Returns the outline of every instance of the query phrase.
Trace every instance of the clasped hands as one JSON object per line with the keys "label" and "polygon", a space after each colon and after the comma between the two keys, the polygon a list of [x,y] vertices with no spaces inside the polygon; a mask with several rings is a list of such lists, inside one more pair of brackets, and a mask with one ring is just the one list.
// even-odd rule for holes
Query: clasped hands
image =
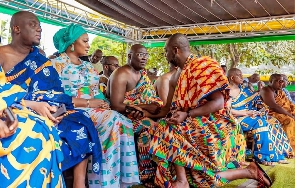
{"label": "clasped hands", "polygon": [[140,119],[144,117],[150,117],[151,114],[154,115],[158,114],[160,112],[161,108],[157,103],[150,103],[152,104],[148,104],[132,105],[127,105],[130,106],[132,108],[134,108],[134,110],[130,110],[132,111],[129,113],[127,113],[135,119]]}

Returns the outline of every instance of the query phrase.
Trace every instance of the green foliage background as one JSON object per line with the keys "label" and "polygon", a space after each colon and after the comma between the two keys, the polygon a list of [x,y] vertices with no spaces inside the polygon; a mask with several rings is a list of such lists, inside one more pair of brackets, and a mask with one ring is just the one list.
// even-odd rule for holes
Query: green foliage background
{"label": "green foliage background", "polygon": [[[274,41],[272,42],[256,42],[244,43],[222,44],[203,45],[195,46],[191,46],[192,53],[202,56],[209,56],[224,64],[226,64],[228,68],[236,67],[240,65],[243,65],[249,68],[255,66],[261,65],[265,65],[268,67],[277,67],[278,69],[285,65],[289,65],[294,63],[295,59],[295,41]],[[101,49],[105,55],[112,55],[116,56],[119,60],[120,65],[126,64],[127,60],[127,49],[131,48],[127,44],[114,41],[98,36],[93,41],[90,49],[90,53],[97,49]],[[161,46],[156,48],[149,48],[147,49],[150,55],[146,68],[157,68],[159,73],[163,73],[169,71],[169,66],[164,55],[164,50]],[[268,68],[261,70],[255,70],[262,74],[270,74],[276,71],[270,68]]]}

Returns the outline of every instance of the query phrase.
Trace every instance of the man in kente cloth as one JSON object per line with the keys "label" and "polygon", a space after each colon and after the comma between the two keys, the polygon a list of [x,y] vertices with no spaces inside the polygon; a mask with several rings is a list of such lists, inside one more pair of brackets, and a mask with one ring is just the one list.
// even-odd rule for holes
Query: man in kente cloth
{"label": "man in kente cloth", "polygon": [[151,136],[149,131],[155,123],[151,118],[144,118],[141,114],[143,109],[153,114],[157,114],[163,102],[156,95],[155,90],[144,69],[149,55],[145,47],[139,44],[134,44],[131,48],[128,54],[128,63],[125,65],[115,70],[112,74],[109,80],[108,90],[107,92],[110,97],[111,107],[112,109],[128,116],[132,121],[134,126],[133,128],[136,138],[140,178],[141,182],[148,187],[154,187],[153,183],[156,169],[156,165],[152,160],[152,158],[149,152]]}
{"label": "man in kente cloth", "polygon": [[[82,110],[74,109],[72,98],[64,93],[59,76],[49,60],[39,52],[39,49],[35,46],[39,45],[42,31],[39,20],[33,13],[26,11],[20,11],[13,15],[10,23],[12,35],[12,43],[0,47],[0,64],[4,71],[8,82],[12,84],[21,85],[25,84],[27,93],[24,97],[26,106],[33,112],[50,120],[55,124],[62,142],[61,149],[64,155],[64,159],[62,162],[62,168],[63,172],[69,169],[73,169],[74,177],[74,186],[81,188],[85,187],[87,165],[89,156],[92,155],[95,172],[99,173],[101,162],[101,148],[97,132],[88,114]],[[67,112],[57,118],[52,115],[62,103],[66,106]]]}
{"label": "man in kente cloth", "polygon": [[272,182],[260,167],[258,163],[252,161],[246,168],[234,169],[228,169],[236,167],[231,164],[236,164],[243,159],[245,153],[239,151],[245,151],[244,138],[240,133],[240,129],[233,119],[226,107],[226,102],[229,97],[228,81],[222,69],[217,62],[208,57],[197,57],[190,52],[189,42],[186,36],[179,34],[174,34],[167,41],[165,47],[165,54],[168,62],[175,64],[178,68],[176,73],[172,77],[169,84],[169,91],[167,103],[158,115],[152,115],[145,111],[145,115],[149,117],[160,117],[167,116],[156,124],[152,133],[153,137],[151,144],[150,153],[158,157],[158,163],[155,181],[156,185],[163,187],[167,187],[188,188],[189,186],[196,187],[215,187],[222,186],[231,181],[236,179],[249,178],[258,180],[260,184],[270,186]]}
{"label": "man in kente cloth", "polygon": [[295,148],[295,104],[292,103],[288,98],[285,93],[282,89],[284,84],[284,77],[280,74],[271,74],[268,86],[264,87],[260,92],[261,97],[265,104],[269,107],[270,111],[269,114],[274,117],[280,122],[290,141],[293,149]]}

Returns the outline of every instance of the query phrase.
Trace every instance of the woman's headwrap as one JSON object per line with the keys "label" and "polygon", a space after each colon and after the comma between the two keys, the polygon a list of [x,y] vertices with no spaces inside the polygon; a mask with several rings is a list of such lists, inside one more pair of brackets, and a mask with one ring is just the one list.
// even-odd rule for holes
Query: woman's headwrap
{"label": "woman's headwrap", "polygon": [[57,50],[61,53],[65,52],[68,47],[69,46],[75,42],[80,36],[86,33],[87,33],[85,29],[79,25],[77,24],[72,24],[68,26],[68,27],[60,29],[58,32],[56,32],[53,38],[54,45]]}

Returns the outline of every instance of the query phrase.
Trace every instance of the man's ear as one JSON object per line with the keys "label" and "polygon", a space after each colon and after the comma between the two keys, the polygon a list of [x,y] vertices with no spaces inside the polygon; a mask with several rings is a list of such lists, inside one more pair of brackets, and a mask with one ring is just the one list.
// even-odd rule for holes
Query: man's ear
{"label": "man's ear", "polygon": [[20,27],[18,26],[13,26],[12,29],[14,33],[19,34],[20,32]]}
{"label": "man's ear", "polygon": [[127,55],[128,59],[131,59],[131,54],[130,53]]}
{"label": "man's ear", "polygon": [[179,49],[177,48],[179,47],[173,47],[173,51],[176,55],[177,54]]}

